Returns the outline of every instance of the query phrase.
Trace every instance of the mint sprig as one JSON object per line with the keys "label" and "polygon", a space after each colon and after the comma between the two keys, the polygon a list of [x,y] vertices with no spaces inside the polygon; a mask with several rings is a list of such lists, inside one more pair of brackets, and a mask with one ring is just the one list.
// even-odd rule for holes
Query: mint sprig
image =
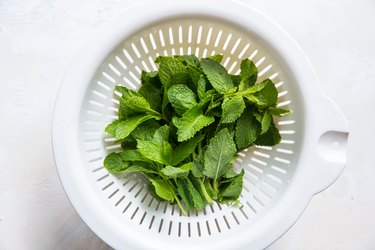
{"label": "mint sprig", "polygon": [[253,145],[272,146],[280,142],[281,137],[274,120],[274,116],[284,116],[291,112],[276,107],[278,93],[271,79],[266,79],[258,83],[258,69],[250,59],[243,60],[240,66],[241,71],[239,75],[232,75],[220,64],[223,55],[216,55],[200,60],[192,54],[172,57],[158,57],[155,62],[159,64],[159,71],[147,72],[143,71],[141,75],[142,86],[137,92],[119,85],[115,90],[121,94],[118,119],[107,125],[105,131],[122,144],[120,152],[111,153],[104,159],[104,166],[111,173],[141,173],[150,181],[148,191],[159,200],[165,200],[180,207],[182,214],[187,215],[187,211],[199,211],[214,201],[225,204],[239,204],[239,197],[242,191],[244,170],[239,173],[233,169],[233,163],[237,157],[237,153]]}

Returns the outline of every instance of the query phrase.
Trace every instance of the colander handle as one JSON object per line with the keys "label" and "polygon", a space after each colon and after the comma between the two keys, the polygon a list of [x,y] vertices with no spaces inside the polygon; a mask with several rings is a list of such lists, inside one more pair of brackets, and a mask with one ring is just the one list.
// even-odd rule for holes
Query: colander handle
{"label": "colander handle", "polygon": [[347,161],[347,145],[349,133],[347,122],[343,114],[336,104],[327,97],[324,97],[323,107],[327,107],[325,109],[319,111],[320,127],[318,137],[316,155],[317,162],[314,162],[314,174],[315,178],[314,182],[315,184],[313,192],[317,193],[322,191],[331,185],[339,176],[343,170]]}

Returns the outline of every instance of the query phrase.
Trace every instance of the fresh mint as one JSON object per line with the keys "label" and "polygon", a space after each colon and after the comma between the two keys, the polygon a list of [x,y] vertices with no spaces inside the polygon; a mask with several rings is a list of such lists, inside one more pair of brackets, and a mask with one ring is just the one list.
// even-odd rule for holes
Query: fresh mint
{"label": "fresh mint", "polygon": [[141,72],[141,86],[137,92],[120,85],[115,88],[116,94],[120,96],[117,119],[106,126],[105,131],[121,144],[120,151],[108,154],[104,160],[104,166],[111,174],[130,173],[138,173],[144,175],[149,181],[148,190],[156,199],[168,201],[179,206],[183,215],[187,215],[188,211],[199,211],[215,201],[220,203],[233,205],[240,204],[239,199],[243,185],[244,170],[234,171],[233,164],[237,157],[237,153],[253,145],[272,146],[280,142],[281,138],[274,118],[290,114],[288,110],[277,107],[278,90],[269,78],[258,83],[258,69],[250,59],[243,60],[240,65],[240,74],[236,75],[230,74],[221,64],[224,55],[214,55],[200,60],[195,55],[181,55],[172,57],[159,56],[155,61],[159,66],[158,71]]}

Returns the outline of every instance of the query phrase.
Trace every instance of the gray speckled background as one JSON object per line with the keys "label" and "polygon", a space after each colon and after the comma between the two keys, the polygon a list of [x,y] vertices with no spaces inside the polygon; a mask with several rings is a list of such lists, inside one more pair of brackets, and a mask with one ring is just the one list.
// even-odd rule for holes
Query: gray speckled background
{"label": "gray speckled background", "polygon": [[[0,249],[110,249],[82,221],[70,204],[59,182],[53,160],[50,135],[53,106],[60,82],[67,67],[87,36],[103,23],[137,1],[133,0],[120,0],[94,1],[74,0],[51,1],[45,0],[0,0],[0,7]],[[320,0],[296,1],[258,0],[248,1],[244,0],[274,19],[294,37],[307,54],[316,70],[326,93],[342,108],[349,122],[351,132],[347,167],[336,183],[328,189],[314,197],[304,214],[290,230],[268,249],[274,250],[285,249],[328,249],[332,250],[375,249],[375,156],[374,152],[375,94],[375,2],[370,0],[355,1],[343,0],[324,1]]]}

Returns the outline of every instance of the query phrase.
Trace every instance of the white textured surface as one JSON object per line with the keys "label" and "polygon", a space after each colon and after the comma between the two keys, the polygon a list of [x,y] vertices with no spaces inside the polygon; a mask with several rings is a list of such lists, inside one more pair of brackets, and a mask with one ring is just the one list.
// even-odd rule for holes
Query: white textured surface
{"label": "white textured surface", "polygon": [[[78,1],[68,0],[60,1],[34,0],[27,1],[1,0],[0,5],[0,208],[0,249],[109,249],[107,245],[95,236],[80,219],[71,206],[59,182],[53,162],[50,134],[50,128],[54,102],[60,81],[67,66],[87,36],[103,23],[137,1],[133,0],[121,1]],[[371,132],[374,126],[375,86],[375,28],[375,1],[295,1],[249,1],[252,5],[271,17],[287,30],[303,48],[316,70],[326,93],[342,108],[349,122],[350,128],[349,151],[347,167],[336,183],[325,191],[315,196],[303,215],[294,226],[268,249],[375,249],[375,181],[375,160],[374,149],[375,134]]]}

